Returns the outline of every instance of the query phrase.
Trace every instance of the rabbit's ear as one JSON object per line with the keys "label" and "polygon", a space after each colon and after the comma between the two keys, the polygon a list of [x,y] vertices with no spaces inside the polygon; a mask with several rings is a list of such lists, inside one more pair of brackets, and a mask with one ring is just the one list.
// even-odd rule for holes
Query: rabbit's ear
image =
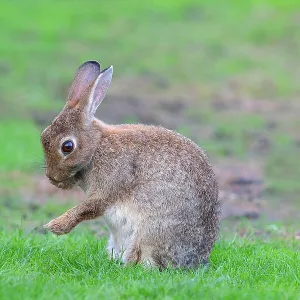
{"label": "rabbit's ear", "polygon": [[86,114],[86,121],[88,122],[92,121],[93,118],[98,107],[104,98],[112,79],[113,71],[113,66],[110,66],[102,71],[96,80],[91,90],[88,101],[86,109],[85,108]]}
{"label": "rabbit's ear", "polygon": [[68,96],[67,104],[71,107],[75,107],[79,102],[82,99],[87,97],[95,81],[99,76],[100,72],[100,64],[96,61],[87,61],[79,67],[76,73],[71,87]]}

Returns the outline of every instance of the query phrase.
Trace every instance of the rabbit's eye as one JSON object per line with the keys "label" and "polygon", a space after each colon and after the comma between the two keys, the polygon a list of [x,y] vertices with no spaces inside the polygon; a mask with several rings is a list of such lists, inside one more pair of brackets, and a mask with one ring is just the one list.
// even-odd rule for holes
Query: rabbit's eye
{"label": "rabbit's eye", "polygon": [[68,154],[72,152],[74,149],[74,143],[70,140],[65,141],[62,145],[61,148],[61,149],[64,154]]}

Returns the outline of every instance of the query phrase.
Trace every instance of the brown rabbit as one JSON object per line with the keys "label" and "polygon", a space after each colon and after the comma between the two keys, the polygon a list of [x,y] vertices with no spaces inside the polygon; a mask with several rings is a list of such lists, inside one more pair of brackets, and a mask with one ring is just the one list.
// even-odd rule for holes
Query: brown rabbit
{"label": "brown rabbit", "polygon": [[86,195],[86,200],[45,225],[47,229],[59,235],[68,233],[82,221],[104,216],[111,232],[108,248],[109,253],[125,262],[146,263],[163,268],[170,265],[176,267],[194,267],[207,262],[219,230],[220,205],[218,199],[218,188],[215,176],[205,154],[197,145],[187,138],[175,132],[161,127],[141,125],[107,125],[94,117],[97,108],[103,99],[112,79],[113,70],[112,66],[101,72],[99,62],[89,61],[79,67],[70,90],[65,107],[49,126],[42,132],[41,139],[45,155],[46,173],[52,184],[60,188],[69,189],[75,186],[81,187]]}

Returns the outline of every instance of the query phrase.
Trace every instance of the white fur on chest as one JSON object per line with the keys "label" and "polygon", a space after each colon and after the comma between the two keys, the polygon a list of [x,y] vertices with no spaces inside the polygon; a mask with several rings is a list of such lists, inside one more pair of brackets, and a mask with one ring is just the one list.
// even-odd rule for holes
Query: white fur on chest
{"label": "white fur on chest", "polygon": [[134,221],[135,217],[132,210],[127,205],[121,204],[116,204],[109,209],[104,213],[104,218],[111,232],[111,236],[109,242],[108,251],[112,253],[118,257],[120,257],[124,251],[129,248],[135,235],[136,229],[136,225]]}

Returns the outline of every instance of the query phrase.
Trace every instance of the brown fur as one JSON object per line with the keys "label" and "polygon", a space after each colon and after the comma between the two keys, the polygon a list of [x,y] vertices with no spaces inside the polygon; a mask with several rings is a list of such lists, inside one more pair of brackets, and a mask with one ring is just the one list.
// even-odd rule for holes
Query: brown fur
{"label": "brown fur", "polygon": [[[81,94],[82,98],[75,106],[67,104],[61,113],[41,135],[41,139],[44,149],[47,168],[46,173],[52,183],[61,188],[70,188],[78,184],[85,192],[86,200],[44,226],[56,234],[66,234],[82,221],[104,216],[111,231],[108,251],[125,262],[143,262],[163,268],[170,265],[177,267],[194,267],[207,262],[219,229],[220,205],[218,199],[218,188],[215,176],[205,154],[197,145],[187,138],[177,133],[161,127],[140,125],[108,125],[87,114],[86,106],[92,105],[88,101],[101,101],[93,99],[92,88],[98,88],[87,82],[81,84],[81,79],[90,72],[94,73],[89,77],[101,87],[101,80],[95,81],[94,72],[100,77],[100,69],[95,68],[95,62],[90,62],[91,68],[87,62],[75,79],[70,94]],[[66,137],[76,138],[77,147],[70,155],[63,157],[59,152],[61,141]],[[74,85],[80,91],[73,92]]]}

